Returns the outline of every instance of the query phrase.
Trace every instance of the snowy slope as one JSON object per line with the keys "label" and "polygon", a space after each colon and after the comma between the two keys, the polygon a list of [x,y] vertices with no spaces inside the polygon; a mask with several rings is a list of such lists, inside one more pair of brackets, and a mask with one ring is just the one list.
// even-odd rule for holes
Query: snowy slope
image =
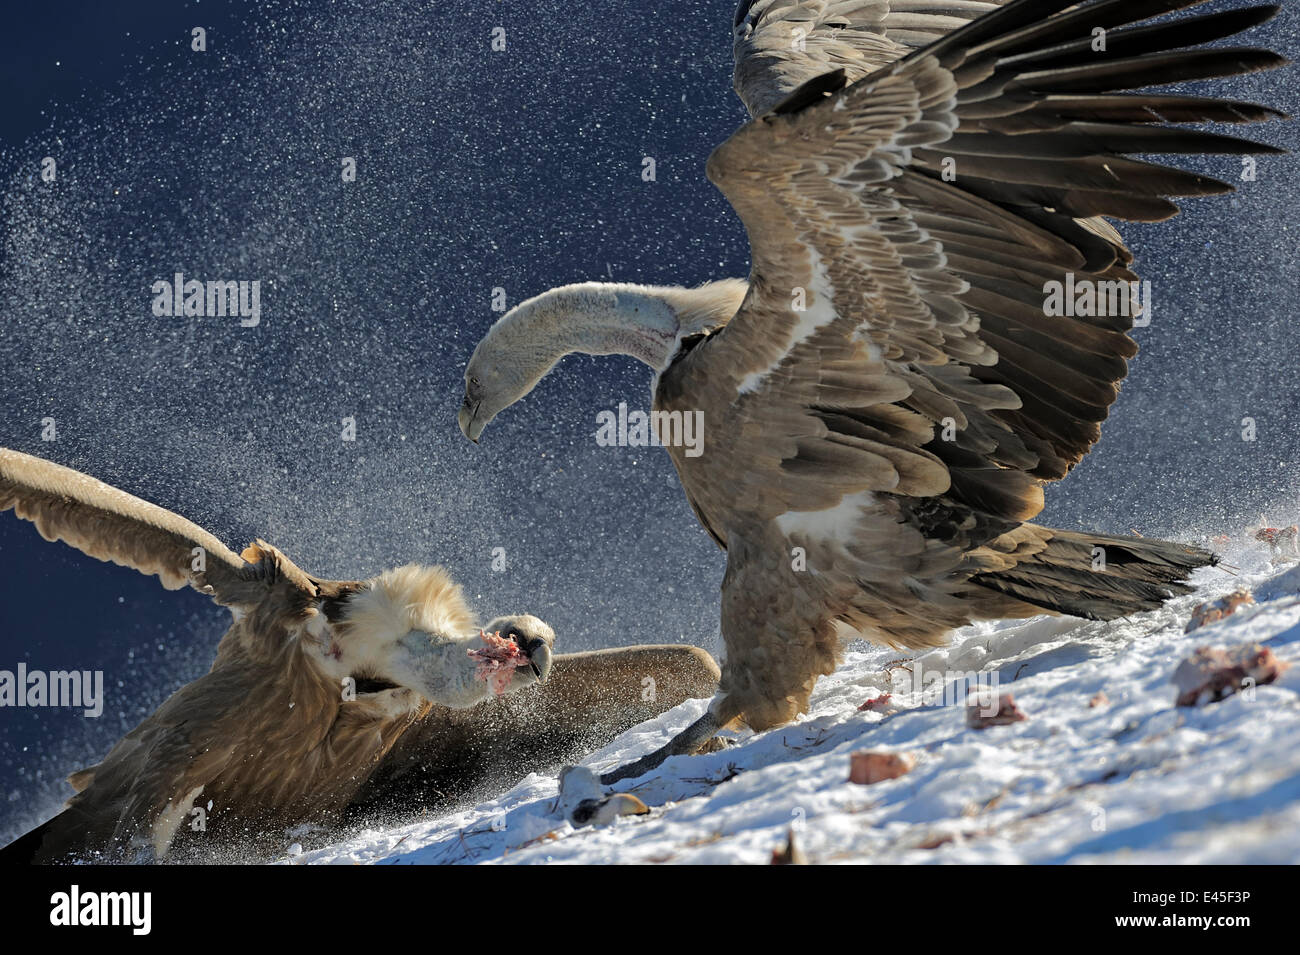
{"label": "snowy slope", "polygon": [[[556,779],[530,776],[499,798],[466,811],[387,831],[370,831],[327,849],[305,852],[293,845],[282,861],[297,863],[638,862],[765,863],[791,827],[811,862],[954,862],[1293,863],[1300,860],[1300,668],[1293,667],[1276,683],[1199,708],[1175,708],[1171,674],[1196,647],[1264,643],[1282,660],[1300,662],[1300,568],[1271,564],[1259,547],[1242,545],[1227,557],[1239,575],[1212,568],[1198,572],[1199,593],[1173,601],[1158,611],[1110,624],[1044,617],[1025,622],[971,626],[958,632],[951,646],[915,656],[901,668],[897,652],[874,648],[851,653],[836,673],[818,683],[810,713],[790,727],[738,738],[733,746],[711,755],[671,759],[650,776],[618,784],[642,798],[653,811],[600,828],[573,828],[560,810]],[[926,671],[979,671],[1013,693],[1028,720],[979,732],[965,727],[964,708],[922,693],[912,682],[918,664]],[[599,772],[657,747],[703,711],[705,701],[692,701],[627,733],[583,762]],[[850,752],[867,749],[911,753],[918,759],[910,775],[869,786],[847,783]],[[1195,603],[1244,586],[1253,590],[1259,603],[1191,634],[1181,632]],[[860,703],[889,691],[900,709],[891,714],[858,711]],[[1110,702],[1089,707],[1099,690]]]}

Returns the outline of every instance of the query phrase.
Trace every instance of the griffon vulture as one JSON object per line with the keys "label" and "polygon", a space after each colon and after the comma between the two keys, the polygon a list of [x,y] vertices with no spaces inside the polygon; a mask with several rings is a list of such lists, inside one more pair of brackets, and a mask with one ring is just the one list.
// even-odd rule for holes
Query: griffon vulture
{"label": "griffon vulture", "polygon": [[[786,723],[805,709],[817,676],[831,672],[846,635],[906,648],[930,647],[972,620],[1059,613],[1104,620],[1156,607],[1213,557],[1202,550],[1163,541],[1064,531],[1029,523],[1043,507],[1043,485],[1062,478],[1092,448],[1134,353],[1131,253],[1105,217],[1158,222],[1179,211],[1170,197],[1228,193],[1230,185],[1131,155],[1278,153],[1275,148],[1175,125],[1199,121],[1256,122],[1283,115],[1268,106],[1132,89],[1275,68],[1284,58],[1260,49],[1202,46],[1270,19],[1273,6],[1147,22],[1198,0],[744,0],[734,18],[735,88],[754,117],[711,154],[706,172],[741,217],[751,246],[751,275],[692,288],[586,283],[552,289],[509,310],[480,341],[466,369],[460,428],[474,442],[496,415],[525,395],[568,352],[632,355],[652,368],[655,423],[697,517],[728,557],[720,606],[726,655],[721,684],[708,713],[657,752],[604,777],[606,783],[642,773],[672,754],[691,752],[737,717],[758,730]],[[686,455],[675,436],[682,414],[697,412],[704,422],[703,454]],[[1050,301],[1053,289],[1080,290],[1068,303]]]}
{"label": "griffon vulture", "polygon": [[[340,820],[377,767],[385,771],[367,790],[361,804],[400,809],[428,803],[419,786],[433,783],[454,794],[487,781],[487,771],[507,769],[496,756],[516,754],[515,772],[580,740],[601,744],[636,716],[653,716],[690,696],[708,696],[716,689],[717,665],[696,647],[650,647],[557,657],[564,679],[545,689],[539,714],[490,702],[489,680],[501,695],[549,680],[554,634],[542,620],[528,615],[496,618],[485,629],[502,634],[500,662],[484,656],[474,618],[458,587],[441,567],[405,566],[364,581],[319,580],[262,540],[237,556],[212,535],[177,515],[66,467],[0,448],[0,508],[33,522],[46,540],[60,539],[91,556],[157,575],[169,590],[188,584],[231,610],[235,620],[221,641],[210,673],[183,687],[116,745],[99,764],[70,776],[75,794],[63,812],[3,850],[3,861],[56,861],[67,858],[166,857],[175,840],[200,850],[219,845],[254,843],[304,823],[327,827]],[[392,765],[382,760],[408,729],[414,734]],[[197,806],[205,816],[204,836],[192,836],[191,815]],[[657,693],[645,695],[641,681],[649,677]]]}

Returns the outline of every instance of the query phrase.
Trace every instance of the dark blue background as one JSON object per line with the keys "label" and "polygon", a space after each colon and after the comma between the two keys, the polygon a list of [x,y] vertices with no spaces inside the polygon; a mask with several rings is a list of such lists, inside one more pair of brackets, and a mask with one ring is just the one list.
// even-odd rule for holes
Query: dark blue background
{"label": "dark blue background", "polygon": [[[651,4],[567,2],[162,3],[10,5],[0,35],[3,226],[0,278],[0,443],[80,468],[198,521],[235,547],[263,535],[315,573],[356,578],[408,560],[449,564],[484,615],[530,610],[552,621],[567,648],[679,639],[715,647],[716,593],[724,562],[687,507],[663,453],[596,447],[597,411],[649,403],[647,370],[628,359],[568,358],[528,400],[495,423],[478,449],[463,441],[454,423],[464,361],[491,320],[491,288],[505,287],[510,305],[553,285],[587,278],[689,284],[748,271],[744,231],[702,172],[707,153],[746,117],[731,91],[730,3],[665,0]],[[1260,159],[1259,178],[1233,197],[1191,201],[1173,223],[1125,229],[1155,296],[1154,319],[1098,450],[1050,495],[1044,523],[1191,536],[1237,530],[1264,510],[1274,522],[1294,519],[1297,452],[1296,168],[1291,156]],[[31,527],[4,515],[0,532],[0,667],[104,669],[110,699],[100,721],[52,710],[0,710],[0,839],[35,821],[68,794],[62,776],[96,757],[176,687],[206,669],[226,617],[200,597],[42,542]],[[180,269],[190,277],[262,280],[263,324],[243,330],[234,319],[155,319],[148,286]],[[1295,112],[1300,84],[1291,70],[1205,85]],[[1300,17],[1293,7],[1251,39],[1293,54]],[[1218,156],[1187,164],[1235,181],[1240,160]],[[1276,124],[1253,134],[1294,149],[1296,126]],[[50,154],[60,163],[57,184],[40,182],[39,162]],[[208,52],[191,52],[189,29],[208,28]],[[338,439],[343,416],[357,416],[357,443]],[[358,158],[358,181],[340,182],[342,156]],[[55,417],[60,439],[41,442],[40,419]],[[507,52],[488,49],[495,25],[507,28]],[[1260,439],[1242,442],[1240,420],[1255,417]],[[506,547],[508,571],[490,571],[491,550]],[[657,159],[658,182],[640,180],[645,155]]]}

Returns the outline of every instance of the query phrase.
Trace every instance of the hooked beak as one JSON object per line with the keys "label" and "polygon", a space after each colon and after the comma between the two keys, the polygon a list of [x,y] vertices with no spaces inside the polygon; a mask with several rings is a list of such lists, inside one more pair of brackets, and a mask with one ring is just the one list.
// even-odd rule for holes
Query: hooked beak
{"label": "hooked beak", "polygon": [[545,684],[548,680],[552,665],[552,652],[550,648],[544,641],[537,639],[525,650],[529,658],[531,668],[539,684]]}
{"label": "hooked beak", "polygon": [[480,405],[476,403],[471,407],[467,405],[462,405],[458,412],[458,423],[463,434],[473,443],[477,444],[486,422],[477,421],[477,413]]}
{"label": "hooked beak", "polygon": [[528,658],[530,667],[539,684],[544,684],[548,679],[552,664],[552,651],[546,641],[539,637],[526,637],[514,631],[510,636]]}

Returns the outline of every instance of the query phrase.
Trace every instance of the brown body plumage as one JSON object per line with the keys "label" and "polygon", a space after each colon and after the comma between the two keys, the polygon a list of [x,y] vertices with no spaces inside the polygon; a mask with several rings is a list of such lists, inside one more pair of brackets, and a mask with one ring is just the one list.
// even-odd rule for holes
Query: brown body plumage
{"label": "brown body plumage", "polygon": [[[831,672],[846,636],[912,648],[934,645],[971,620],[1060,612],[1105,619],[1147,609],[1186,589],[1185,578],[1212,555],[1174,543],[1061,531],[1028,523],[1043,507],[1043,484],[1062,478],[1093,446],[1134,353],[1131,254],[1105,217],[1156,222],[1178,212],[1170,197],[1230,192],[1226,182],[1131,158],[1134,153],[1269,153],[1278,149],[1170,124],[1199,121],[1253,122],[1282,115],[1266,107],[1224,100],[1127,92],[1147,85],[1251,72],[1284,62],[1268,50],[1197,47],[1265,21],[1277,8],[1259,7],[1151,24],[1141,21],[1193,5],[1196,0],[1034,0],[952,4],[934,0],[745,0],[735,19],[736,89],[755,117],[713,152],[706,170],[745,224],[753,260],[748,282],[724,281],[693,289],[589,283],[559,288],[518,305],[492,326],[468,366],[460,426],[475,441],[492,417],[527,392],[568,351],[632,353],[655,369],[654,410],[671,415],[702,414],[707,430],[703,454],[664,440],[695,514],[727,554],[720,623],[727,650],[721,688],[709,713],[662,750],[606,778],[610,781],[643,772],[672,753],[687,752],[738,717],[757,729],[780,725],[805,709],[817,676]],[[1093,307],[1048,308],[1051,283],[1094,290]]]}

